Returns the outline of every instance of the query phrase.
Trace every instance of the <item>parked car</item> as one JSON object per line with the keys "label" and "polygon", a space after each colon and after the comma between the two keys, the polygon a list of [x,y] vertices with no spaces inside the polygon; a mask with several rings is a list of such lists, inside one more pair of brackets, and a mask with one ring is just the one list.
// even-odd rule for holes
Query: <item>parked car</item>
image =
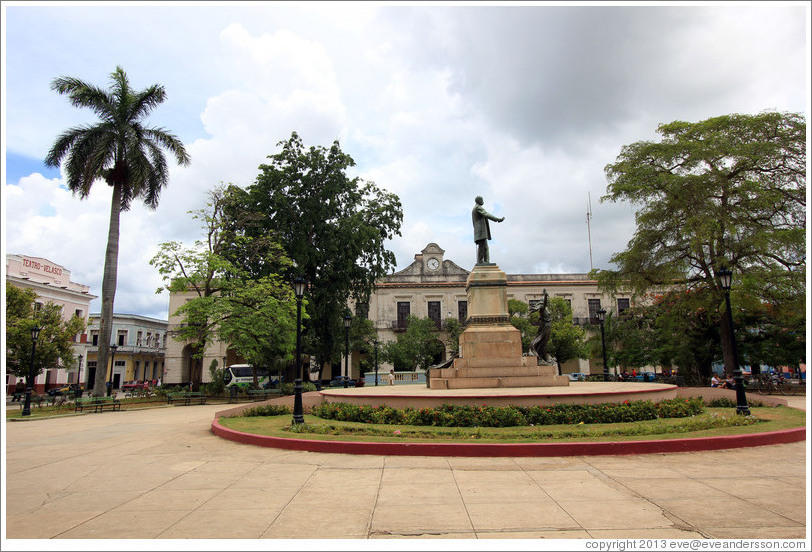
{"label": "parked car", "polygon": [[637,381],[646,382],[654,382],[656,378],[656,374],[653,372],[639,372],[634,379]]}
{"label": "parked car", "polygon": [[73,384],[66,384],[48,390],[47,393],[50,396],[60,396],[66,394],[73,395],[78,389],[84,390],[84,384]]}
{"label": "parked car", "polygon": [[569,376],[568,377],[570,381],[585,381],[587,374],[583,373],[570,373],[565,375]]}
{"label": "parked car", "polygon": [[341,375],[343,376],[338,376],[331,380],[330,385],[332,387],[345,387],[345,381],[347,387],[356,387],[356,381],[350,377]]}
{"label": "parked car", "polygon": [[149,387],[148,382],[140,381],[130,381],[124,383],[121,387],[121,391],[131,391],[137,389],[148,389]]}

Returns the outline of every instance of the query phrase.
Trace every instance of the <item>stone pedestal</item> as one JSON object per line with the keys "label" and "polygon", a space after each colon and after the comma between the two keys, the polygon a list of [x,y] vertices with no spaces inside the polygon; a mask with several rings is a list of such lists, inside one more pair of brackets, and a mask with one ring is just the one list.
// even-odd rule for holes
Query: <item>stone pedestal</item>
{"label": "stone pedestal", "polygon": [[430,374],[430,389],[524,387],[569,386],[569,379],[565,376],[558,376],[556,366],[538,366],[536,357],[522,357],[521,332],[510,324],[507,303],[507,276],[496,264],[476,265],[467,280],[468,308],[469,317],[466,328],[460,336],[460,358],[456,358],[450,368],[432,370]]}

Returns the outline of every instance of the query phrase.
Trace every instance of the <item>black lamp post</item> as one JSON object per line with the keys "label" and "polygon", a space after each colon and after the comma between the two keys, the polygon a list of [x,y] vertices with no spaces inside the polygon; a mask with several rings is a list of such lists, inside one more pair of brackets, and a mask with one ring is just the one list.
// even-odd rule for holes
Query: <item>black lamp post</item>
{"label": "black lamp post", "polygon": [[82,380],[83,382],[82,374],[82,370],[83,354],[77,355],[78,361],[78,368],[77,377],[76,388],[74,392],[74,397],[76,398],[82,396]]}
{"label": "black lamp post", "polygon": [[107,397],[111,396],[112,392],[113,373],[115,366],[114,362],[115,356],[116,351],[118,346],[115,344],[111,344],[110,347],[111,353],[110,374],[107,387]]}
{"label": "black lamp post", "polygon": [[304,424],[302,397],[302,380],[303,376],[301,358],[301,308],[302,300],[308,281],[300,276],[293,280],[294,291],[297,302],[296,351],[296,355],[295,366],[296,376],[294,388],[294,401],[293,424]]}
{"label": "black lamp post", "polygon": [[609,381],[609,372],[606,353],[605,336],[604,325],[606,313],[606,310],[601,308],[595,312],[600,325],[601,331],[602,352],[603,360],[603,367],[604,381]]}
{"label": "black lamp post", "polygon": [[31,330],[32,342],[30,365],[26,388],[24,407],[21,416],[31,416],[31,410],[30,405],[31,401],[31,395],[34,382],[36,376],[35,371],[35,357],[36,343],[40,332],[42,328],[38,326],[34,326]]}
{"label": "black lamp post", "polygon": [[344,384],[344,388],[348,388],[349,370],[349,330],[352,322],[352,318],[348,313],[343,319],[345,330],[345,364],[344,369],[345,373]]}
{"label": "black lamp post", "polygon": [[375,374],[375,386],[378,386],[378,346],[380,342],[377,339],[373,341],[374,347]]}
{"label": "black lamp post", "polygon": [[726,312],[729,330],[729,336],[734,364],[733,376],[736,387],[737,410],[737,414],[744,415],[750,415],[743,383],[742,373],[740,368],[735,338],[734,329],[730,299],[730,290],[732,286],[732,271],[723,265],[716,274],[719,278],[720,286],[725,292]]}

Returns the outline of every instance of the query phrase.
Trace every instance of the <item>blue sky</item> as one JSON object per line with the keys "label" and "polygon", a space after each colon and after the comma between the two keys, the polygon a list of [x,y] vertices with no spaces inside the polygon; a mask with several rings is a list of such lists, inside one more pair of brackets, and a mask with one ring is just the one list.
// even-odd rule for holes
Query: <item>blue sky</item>
{"label": "blue sky", "polygon": [[623,249],[634,232],[634,208],[600,201],[607,188],[603,167],[614,161],[625,143],[656,138],[657,125],[675,120],[697,121],[721,114],[777,110],[809,113],[809,2],[592,5],[573,3],[511,6],[362,3],[151,3],[3,3],[3,251],[44,257],[71,270],[73,278],[100,296],[110,192],[101,184],[82,202],[64,189],[59,171],[47,170],[40,164],[57,135],[70,126],[92,121],[92,114],[77,110],[48,87],[54,78],[68,74],[105,87],[115,66],[122,65],[137,90],[158,82],[166,87],[168,99],[151,114],[148,122],[174,131],[186,145],[193,161],[188,168],[172,167],[170,182],[155,212],[136,205],[123,216],[116,311],[166,319],[169,298],[154,293],[162,281],[149,262],[161,242],[176,240],[191,244],[201,233],[187,212],[203,206],[206,191],[221,182],[250,186],[266,156],[278,152],[277,143],[296,131],[307,145],[328,145],[336,138],[357,163],[356,174],[400,196],[405,214],[401,237],[389,243],[403,269],[429,241],[441,245],[448,258],[469,269],[476,257],[469,220],[474,197],[482,194],[487,210],[507,220],[493,229],[491,258],[510,273],[570,273],[590,270],[586,217],[588,197],[592,199],[592,247],[595,268],[605,267],[612,254]]}

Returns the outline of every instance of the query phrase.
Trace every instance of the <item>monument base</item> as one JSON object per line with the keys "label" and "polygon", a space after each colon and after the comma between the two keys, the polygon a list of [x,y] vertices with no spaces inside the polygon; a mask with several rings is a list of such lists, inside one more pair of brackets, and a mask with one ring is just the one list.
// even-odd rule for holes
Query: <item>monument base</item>
{"label": "monument base", "polygon": [[510,324],[507,306],[507,277],[496,265],[476,265],[468,278],[467,285],[469,312],[468,325],[459,338],[460,357],[455,359],[451,367],[431,370],[429,388],[435,389],[500,388],[569,386],[569,379],[565,376],[558,376],[556,365],[538,365],[536,357],[522,355],[521,332]]}

